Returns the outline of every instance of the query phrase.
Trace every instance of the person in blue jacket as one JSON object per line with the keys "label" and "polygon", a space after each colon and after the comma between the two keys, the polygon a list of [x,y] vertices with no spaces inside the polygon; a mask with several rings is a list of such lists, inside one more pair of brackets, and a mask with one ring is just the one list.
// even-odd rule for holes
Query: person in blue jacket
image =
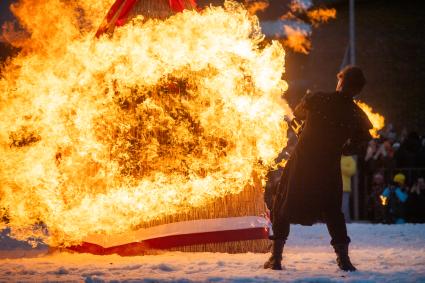
{"label": "person in blue jacket", "polygon": [[405,178],[403,174],[397,174],[394,178],[393,182],[385,189],[381,195],[382,202],[385,208],[384,223],[391,224],[400,224],[405,223],[405,204],[407,200],[408,195],[403,189]]}

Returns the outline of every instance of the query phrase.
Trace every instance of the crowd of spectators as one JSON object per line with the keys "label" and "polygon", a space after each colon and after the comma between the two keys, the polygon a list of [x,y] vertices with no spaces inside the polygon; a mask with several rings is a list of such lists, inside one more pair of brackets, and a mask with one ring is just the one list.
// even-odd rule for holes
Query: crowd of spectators
{"label": "crowd of spectators", "polygon": [[415,132],[409,132],[404,128],[399,135],[395,131],[390,123],[382,133],[381,131],[380,138],[371,140],[368,146],[365,158],[364,159],[366,163],[366,169],[369,171],[376,171],[382,169],[408,168],[425,168],[425,136],[421,136]]}
{"label": "crowd of spectators", "polygon": [[425,172],[425,136],[421,136],[415,132],[409,132],[404,129],[398,135],[394,130],[390,123],[380,134],[380,138],[371,140],[369,143],[361,168],[365,182],[365,186],[367,201],[367,219],[376,223],[403,223],[407,222],[418,223],[425,223],[425,184],[424,180]]}

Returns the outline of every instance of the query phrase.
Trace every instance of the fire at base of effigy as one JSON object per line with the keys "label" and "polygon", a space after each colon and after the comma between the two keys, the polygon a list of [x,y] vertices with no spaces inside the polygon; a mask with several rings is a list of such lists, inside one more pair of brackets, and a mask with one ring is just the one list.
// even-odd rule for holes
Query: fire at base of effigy
{"label": "fire at base of effigy", "polygon": [[[287,142],[285,116],[292,114],[281,96],[288,86],[283,79],[285,51],[278,42],[265,43],[256,17],[251,15],[240,5],[228,0],[223,7],[210,7],[200,12],[185,11],[164,20],[148,20],[138,17],[109,36],[94,39],[94,34],[102,19],[96,16],[109,9],[110,1],[74,1],[70,3],[57,0],[39,1],[23,0],[13,6],[13,11],[28,34],[28,38],[19,42],[22,51],[2,68],[0,82],[2,97],[0,101],[0,199],[1,217],[5,217],[12,236],[35,243],[42,241],[53,246],[78,245],[90,235],[113,235],[167,222],[235,216],[259,216],[265,210],[262,198],[262,182],[276,155]],[[251,190],[256,199],[241,196],[245,190]],[[215,206],[215,216],[203,209]],[[232,196],[241,201],[232,205]],[[50,12],[49,17],[44,16],[47,8]]]}

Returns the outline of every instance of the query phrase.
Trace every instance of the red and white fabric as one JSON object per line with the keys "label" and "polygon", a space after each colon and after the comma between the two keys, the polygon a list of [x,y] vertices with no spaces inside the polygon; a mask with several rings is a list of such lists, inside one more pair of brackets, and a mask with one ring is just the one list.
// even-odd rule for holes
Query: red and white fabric
{"label": "red and white fabric", "polygon": [[122,255],[133,255],[142,254],[148,250],[159,250],[200,244],[217,243],[237,241],[265,239],[269,238],[270,226],[270,222],[266,217],[252,216],[246,216],[244,217],[235,217],[197,220],[172,223],[155,226],[117,235],[94,235],[90,236],[79,246],[70,247],[71,250],[103,255],[116,253]]}

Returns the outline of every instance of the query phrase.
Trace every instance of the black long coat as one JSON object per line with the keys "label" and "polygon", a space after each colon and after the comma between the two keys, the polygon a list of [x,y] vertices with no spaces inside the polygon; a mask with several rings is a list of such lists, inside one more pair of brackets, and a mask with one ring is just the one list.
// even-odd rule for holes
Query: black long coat
{"label": "black long coat", "polygon": [[[299,141],[285,168],[274,199],[272,214],[273,219],[284,217],[291,223],[311,225],[320,220],[325,212],[341,211],[342,193],[342,182],[340,160],[344,150],[352,150],[357,148],[360,144],[365,143],[371,138],[369,131],[372,126],[365,113],[356,105],[350,96],[337,92],[328,93],[320,92],[312,94],[307,94],[295,111],[295,115],[305,120],[304,128],[300,136]],[[347,140],[351,140],[348,146]]]}

